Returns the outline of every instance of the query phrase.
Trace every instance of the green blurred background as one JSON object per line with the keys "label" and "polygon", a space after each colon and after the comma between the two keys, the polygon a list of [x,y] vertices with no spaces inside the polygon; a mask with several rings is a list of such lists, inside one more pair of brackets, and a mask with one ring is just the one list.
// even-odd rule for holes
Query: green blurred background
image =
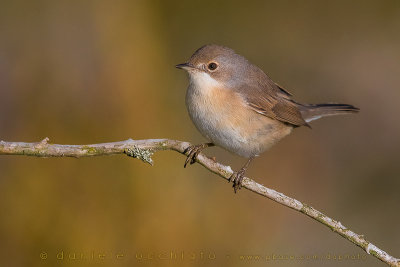
{"label": "green blurred background", "polygon": [[[0,12],[0,140],[36,142],[48,136],[51,143],[82,144],[134,139],[169,138],[199,143],[204,141],[191,122],[185,109],[184,98],[188,81],[185,73],[173,67],[185,61],[199,47],[210,42],[230,46],[267,72],[271,78],[293,93],[296,100],[310,103],[339,102],[354,104],[362,109],[359,115],[329,118],[312,123],[313,129],[301,128],[254,161],[247,174],[261,183],[307,203],[333,217],[393,255],[400,257],[399,205],[400,163],[400,1],[51,1],[19,1],[2,1]],[[197,165],[183,169],[184,157],[172,151],[156,153],[154,167],[125,156],[74,159],[68,158],[45,159],[11,156],[0,156],[0,266],[122,266],[145,265],[194,266],[202,265],[263,266],[384,266],[380,262],[320,224],[294,211],[245,190],[235,195],[227,182]],[[306,256],[360,256],[361,260],[240,260],[240,254]],[[210,148],[205,152],[237,170],[246,160],[218,148]],[[157,259],[157,254],[171,254],[185,252],[185,259]],[[82,252],[86,259],[67,259],[75,254],[79,258]],[[47,253],[47,259],[40,259],[41,252]],[[98,254],[106,254],[105,260],[98,259]]]}

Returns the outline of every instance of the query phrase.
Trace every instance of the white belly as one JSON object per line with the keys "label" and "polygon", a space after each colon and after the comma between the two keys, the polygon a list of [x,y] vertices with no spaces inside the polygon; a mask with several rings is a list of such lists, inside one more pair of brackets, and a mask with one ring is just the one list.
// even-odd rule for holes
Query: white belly
{"label": "white belly", "polygon": [[241,96],[227,89],[225,89],[206,73],[198,73],[196,77],[192,77],[186,94],[186,104],[190,117],[198,130],[208,139],[215,144],[241,156],[246,157],[250,157],[255,156],[263,152],[283,137],[290,133],[292,127],[289,127],[277,121],[259,114],[248,108]]}

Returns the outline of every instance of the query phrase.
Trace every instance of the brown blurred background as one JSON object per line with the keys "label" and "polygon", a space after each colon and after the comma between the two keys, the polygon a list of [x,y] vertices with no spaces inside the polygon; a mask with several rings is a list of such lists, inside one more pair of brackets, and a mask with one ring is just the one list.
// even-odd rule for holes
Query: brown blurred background
{"label": "brown blurred background", "polygon": [[[185,91],[188,81],[185,73],[174,68],[174,64],[183,63],[201,44],[216,43],[231,47],[267,72],[270,77],[293,93],[298,101],[313,103],[333,101],[354,104],[362,109],[359,115],[329,118],[312,123],[313,129],[301,128],[256,160],[246,174],[261,183],[307,203],[333,217],[393,255],[400,257],[399,205],[400,167],[400,1],[393,1],[189,1],[27,1],[2,1],[0,12],[0,140],[36,142],[48,136],[53,143],[82,144],[134,139],[169,138],[199,143],[204,141],[189,119],[184,104]],[[0,156],[0,266],[121,266],[146,265],[193,266],[219,264],[237,266],[384,266],[381,262],[332,232],[326,227],[294,211],[245,190],[235,195],[228,183],[196,164],[184,170],[182,155],[170,151],[156,153],[154,168],[125,156],[73,159],[69,158],[45,159],[11,156]],[[331,260],[241,260],[239,255],[282,255],[302,257],[331,255]],[[237,169],[246,161],[219,148],[211,148],[205,153]],[[185,259],[157,259],[157,254],[169,256],[170,252],[185,255]],[[360,260],[337,260],[335,256],[361,256]],[[87,259],[67,259],[75,254],[79,258],[82,252]],[[40,253],[47,253],[47,259],[40,259]],[[98,254],[105,254],[105,260],[98,259]]]}

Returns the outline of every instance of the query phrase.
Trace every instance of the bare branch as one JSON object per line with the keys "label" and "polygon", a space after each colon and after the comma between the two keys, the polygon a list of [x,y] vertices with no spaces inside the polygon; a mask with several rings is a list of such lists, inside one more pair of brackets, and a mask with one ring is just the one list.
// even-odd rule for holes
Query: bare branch
{"label": "bare branch", "polygon": [[[164,139],[134,140],[130,139],[125,141],[98,144],[84,145],[70,145],[48,144],[49,139],[47,138],[37,143],[9,142],[0,141],[0,155],[21,155],[41,157],[83,157],[122,154],[138,158],[147,163],[152,164],[153,162],[151,158],[152,154],[161,150],[173,150],[183,154],[184,150],[192,144],[186,142]],[[355,233],[340,223],[308,205],[274,190],[266,187],[247,177],[243,179],[243,187],[249,190],[302,213],[321,223],[340,235],[363,249],[366,253],[370,254],[391,266],[400,267],[400,259],[395,258],[366,240],[363,236]],[[225,179],[229,179],[233,172],[230,167],[220,164],[200,153],[197,158],[197,162],[209,170]]]}

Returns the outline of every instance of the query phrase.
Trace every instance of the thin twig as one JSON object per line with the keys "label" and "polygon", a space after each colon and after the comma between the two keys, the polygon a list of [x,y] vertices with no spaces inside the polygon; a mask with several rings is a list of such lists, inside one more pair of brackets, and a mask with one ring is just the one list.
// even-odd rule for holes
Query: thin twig
{"label": "thin twig", "polygon": [[[47,138],[38,143],[8,142],[0,141],[0,155],[21,155],[41,157],[80,157],[97,156],[117,154],[124,154],[137,158],[152,165],[153,162],[151,158],[152,154],[161,150],[173,150],[183,154],[185,149],[192,144],[186,142],[164,139],[134,140],[130,139],[125,141],[98,144],[84,145],[70,145],[48,144],[49,139]],[[251,191],[268,198],[285,206],[300,212],[325,225],[335,232],[363,249],[366,253],[370,254],[391,266],[400,267],[400,259],[395,258],[365,239],[364,236],[355,233],[340,223],[308,205],[274,190],[257,183],[253,180],[247,177],[243,179],[243,187]],[[197,158],[197,162],[209,170],[225,179],[229,179],[233,172],[230,167],[220,164],[200,153]]]}

